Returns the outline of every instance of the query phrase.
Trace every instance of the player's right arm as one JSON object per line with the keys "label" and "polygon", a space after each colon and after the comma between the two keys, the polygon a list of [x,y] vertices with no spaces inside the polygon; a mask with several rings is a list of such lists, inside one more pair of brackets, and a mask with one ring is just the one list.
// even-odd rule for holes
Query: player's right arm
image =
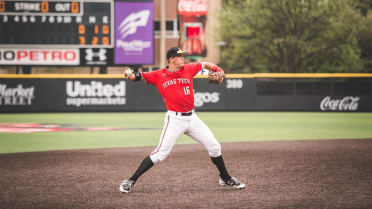
{"label": "player's right arm", "polygon": [[142,74],[138,72],[135,72],[134,74],[133,70],[132,70],[129,68],[125,70],[124,73],[124,78],[128,80],[136,81],[140,81],[142,78]]}
{"label": "player's right arm", "polygon": [[158,71],[144,72],[143,73],[137,72],[133,72],[129,67],[128,69],[124,71],[124,78],[128,80],[137,81],[144,80],[146,84],[151,84],[155,86],[156,86],[158,79]]}

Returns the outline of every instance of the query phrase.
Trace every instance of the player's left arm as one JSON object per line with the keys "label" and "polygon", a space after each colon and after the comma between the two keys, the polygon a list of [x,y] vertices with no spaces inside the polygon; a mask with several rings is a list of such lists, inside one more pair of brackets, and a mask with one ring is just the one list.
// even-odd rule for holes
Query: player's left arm
{"label": "player's left arm", "polygon": [[210,83],[219,84],[223,83],[226,79],[225,73],[224,72],[221,68],[214,64],[209,62],[201,62],[202,68],[205,68],[209,70],[208,78]]}
{"label": "player's left arm", "polygon": [[215,64],[208,62],[201,62],[202,69],[206,68],[207,69],[210,71],[215,72],[225,72],[222,69]]}

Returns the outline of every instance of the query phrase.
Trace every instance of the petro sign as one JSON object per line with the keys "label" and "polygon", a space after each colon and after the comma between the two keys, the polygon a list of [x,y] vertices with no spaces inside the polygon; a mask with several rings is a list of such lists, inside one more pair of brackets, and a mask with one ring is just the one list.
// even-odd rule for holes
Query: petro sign
{"label": "petro sign", "polygon": [[320,109],[323,111],[357,111],[358,109],[358,102],[360,101],[360,97],[354,96],[347,96],[341,99],[333,99],[329,96],[327,96],[321,101],[320,105]]}
{"label": "petro sign", "polygon": [[2,48],[4,49],[0,49],[0,65],[79,65],[80,61],[80,54],[78,49],[8,49]]}

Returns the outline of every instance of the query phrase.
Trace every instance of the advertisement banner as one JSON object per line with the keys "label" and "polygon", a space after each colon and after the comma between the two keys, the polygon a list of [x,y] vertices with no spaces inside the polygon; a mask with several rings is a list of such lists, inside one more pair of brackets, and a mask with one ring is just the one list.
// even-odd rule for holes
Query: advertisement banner
{"label": "advertisement banner", "polygon": [[120,81],[116,83],[106,83],[106,84],[101,81],[96,80],[92,80],[89,82],[84,82],[77,80],[67,80],[65,84],[66,88],[66,105],[80,107],[80,106],[109,105],[107,106],[116,105],[126,105],[126,81]]}
{"label": "advertisement banner", "polygon": [[[163,100],[155,88],[151,86],[136,82],[129,82],[123,79],[78,79],[74,78],[70,79],[55,78],[45,79],[0,79],[0,113],[23,112],[102,112],[147,111],[165,111],[165,106]],[[138,95],[144,95],[139,97]]]}
{"label": "advertisement banner", "polygon": [[113,49],[111,48],[81,48],[80,51],[81,59],[80,57],[80,62],[82,66],[86,66],[84,65],[91,66],[99,66],[112,65],[113,63],[112,58],[113,53]]}
{"label": "advertisement banner", "polygon": [[32,80],[16,79],[0,79],[0,112],[29,112],[40,111],[41,109],[38,103],[40,100],[42,87],[39,82],[33,79]]}
{"label": "advertisement banner", "polygon": [[0,65],[80,65],[80,56],[79,49],[14,49],[0,48]]}
{"label": "advertisement banner", "polygon": [[0,106],[5,106],[9,105],[14,106],[31,106],[35,97],[35,88],[32,84],[27,86],[22,86],[25,84],[18,83],[20,84],[16,84],[16,86],[12,85],[2,84],[0,82]]}
{"label": "advertisement banner", "polygon": [[356,111],[358,110],[359,102],[361,98],[358,96],[347,96],[340,98],[333,98],[329,96],[325,97],[324,97],[320,103],[320,110],[323,111]]}
{"label": "advertisement banner", "polygon": [[208,9],[208,0],[178,0],[178,14],[180,18],[180,46],[183,50],[187,51],[189,56],[205,57],[207,52],[205,40],[205,32],[206,24]]}
{"label": "advertisement banner", "polygon": [[154,6],[153,2],[115,2],[115,51],[114,64],[153,64],[154,57],[153,26],[154,18],[153,16]]}
{"label": "advertisement banner", "polygon": [[207,15],[208,5],[208,1],[206,0],[179,0],[178,3],[178,11],[179,15],[188,16],[198,16]]}
{"label": "advertisement banner", "polygon": [[[115,112],[138,111],[166,111],[164,101],[155,87],[151,85],[146,85],[142,82],[133,82],[117,78],[58,78],[12,79],[0,78],[0,113],[23,112]],[[257,79],[247,79],[233,78],[220,85],[209,84],[208,79],[194,79],[194,103],[196,111],[301,111],[354,112],[372,112],[372,98],[371,91],[363,93],[356,91],[352,94],[336,95],[320,95],[316,94],[306,95],[260,94]],[[344,86],[349,86],[351,82],[345,82]],[[369,85],[372,86],[372,80]]]}

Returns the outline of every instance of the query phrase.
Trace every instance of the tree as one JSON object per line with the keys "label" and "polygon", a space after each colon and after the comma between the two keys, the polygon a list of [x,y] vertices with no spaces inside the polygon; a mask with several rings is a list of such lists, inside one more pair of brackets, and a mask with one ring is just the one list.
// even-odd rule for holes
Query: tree
{"label": "tree", "polygon": [[225,0],[220,16],[221,26],[221,38],[226,44],[222,51],[222,65],[231,72],[241,71],[246,72],[280,72],[284,73],[309,72],[344,72],[357,71],[361,69],[360,53],[356,36],[355,22],[359,21],[358,16],[348,0],[331,1],[323,0],[244,0],[240,1],[232,0]]}
{"label": "tree", "polygon": [[352,5],[359,11],[360,11],[361,16],[358,20],[360,21],[356,24],[356,30],[358,42],[358,45],[361,51],[361,55],[360,57],[362,61],[363,65],[363,69],[362,72],[372,72],[372,13],[367,12],[372,9],[372,0],[358,0]]}
{"label": "tree", "polygon": [[363,15],[365,17],[369,16],[368,15],[369,10],[371,10],[372,8],[372,0],[358,0],[354,2],[352,2],[354,7],[360,11],[361,15]]}

